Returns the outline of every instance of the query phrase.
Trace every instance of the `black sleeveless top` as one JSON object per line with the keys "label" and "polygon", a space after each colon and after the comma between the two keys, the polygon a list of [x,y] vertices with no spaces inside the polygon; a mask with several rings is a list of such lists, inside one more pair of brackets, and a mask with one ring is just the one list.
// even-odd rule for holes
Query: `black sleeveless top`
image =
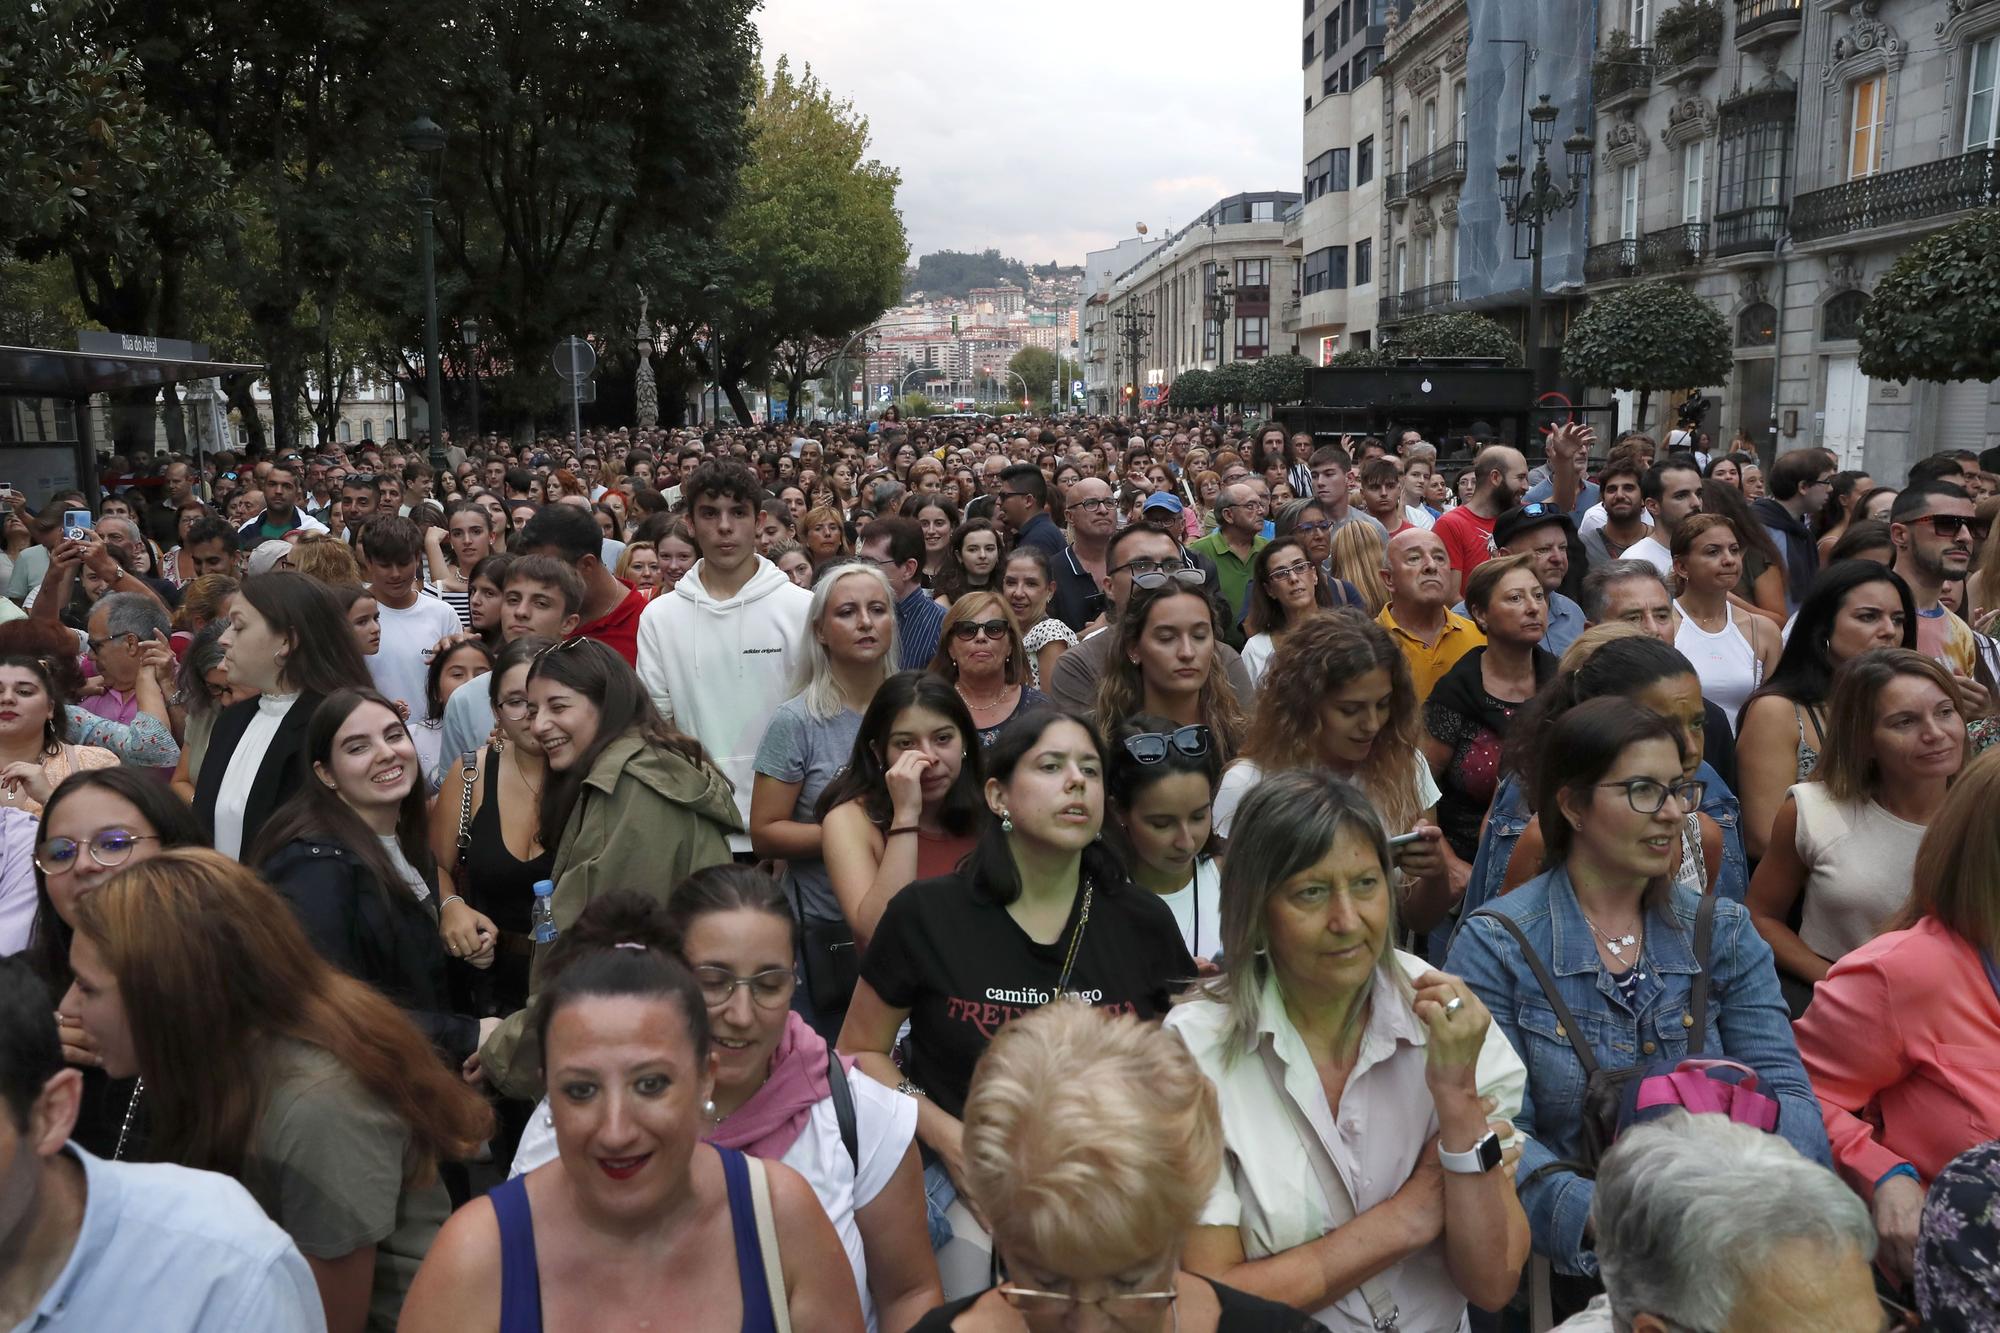
{"label": "black sleeveless top", "polygon": [[485,796],[471,817],[465,861],[471,906],[488,916],[500,930],[525,935],[530,929],[535,881],[550,877],[555,856],[554,849],[547,849],[530,861],[519,860],[509,851],[502,833],[496,764],[502,759],[500,750],[489,747],[483,769],[486,781]]}

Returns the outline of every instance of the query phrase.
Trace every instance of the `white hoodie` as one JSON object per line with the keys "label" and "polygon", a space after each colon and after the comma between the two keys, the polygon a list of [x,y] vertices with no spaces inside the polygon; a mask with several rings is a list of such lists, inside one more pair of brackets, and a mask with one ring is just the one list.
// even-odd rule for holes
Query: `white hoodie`
{"label": "white hoodie", "polygon": [[720,602],[711,597],[701,580],[706,561],[698,561],[669,593],[653,599],[642,614],[638,631],[638,673],[659,709],[681,731],[698,739],[731,783],[747,829],[755,756],[775,709],[795,692],[795,676],[805,656],[811,594],[759,555],[753,575],[736,596]]}

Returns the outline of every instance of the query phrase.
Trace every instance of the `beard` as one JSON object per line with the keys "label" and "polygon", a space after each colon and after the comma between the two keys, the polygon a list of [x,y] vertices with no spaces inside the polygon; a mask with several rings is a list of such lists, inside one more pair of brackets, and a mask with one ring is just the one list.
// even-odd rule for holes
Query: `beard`
{"label": "beard", "polygon": [[1495,485],[1492,494],[1492,502],[1496,513],[1515,507],[1519,500],[1520,493],[1503,481]]}

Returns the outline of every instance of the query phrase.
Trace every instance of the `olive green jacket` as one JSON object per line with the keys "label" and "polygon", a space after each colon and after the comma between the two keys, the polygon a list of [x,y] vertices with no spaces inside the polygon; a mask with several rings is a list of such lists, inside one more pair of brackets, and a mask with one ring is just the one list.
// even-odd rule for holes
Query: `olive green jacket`
{"label": "olive green jacket", "polygon": [[[726,836],[744,829],[729,783],[713,767],[701,766],[647,741],[635,730],[608,744],[591,767],[561,835],[551,877],[555,883],[551,910],[558,933],[569,929],[589,903],[611,889],[633,890],[665,902],[674,887],[692,871],[732,859]],[[480,1047],[479,1057],[487,1082],[509,1096],[531,1101],[542,1095],[540,1055],[527,1010],[508,1016]],[[536,946],[531,960],[529,1010],[543,985],[546,946]]]}

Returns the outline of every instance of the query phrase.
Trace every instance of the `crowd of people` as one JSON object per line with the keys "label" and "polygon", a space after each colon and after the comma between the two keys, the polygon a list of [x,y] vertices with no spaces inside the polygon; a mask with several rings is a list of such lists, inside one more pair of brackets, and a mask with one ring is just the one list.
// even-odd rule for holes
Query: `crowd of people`
{"label": "crowd of people", "polygon": [[2000,756],[2000,540],[1995,460],[1945,451],[1886,485],[1813,447],[1778,453],[1556,425],[1538,461],[1490,435],[1331,439],[1234,418],[899,420],[460,441],[329,444],[268,458],[111,458],[98,492],[9,493],[0,627],[0,1329],[533,1330],[582,1326],[776,1330],[1820,1330],[2000,1329]]}

